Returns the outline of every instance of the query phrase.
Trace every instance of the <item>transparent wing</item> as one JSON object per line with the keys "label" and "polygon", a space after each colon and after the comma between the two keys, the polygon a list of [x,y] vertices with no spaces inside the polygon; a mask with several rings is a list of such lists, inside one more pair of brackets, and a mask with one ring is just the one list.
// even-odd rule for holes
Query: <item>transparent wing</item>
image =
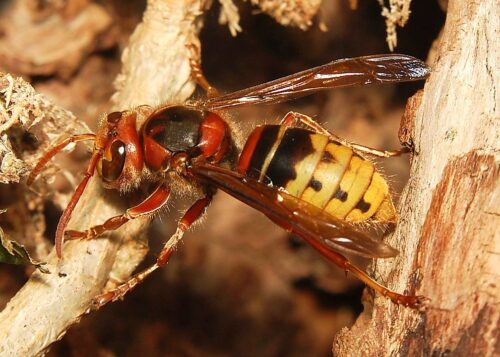
{"label": "transparent wing", "polygon": [[353,226],[330,215],[309,203],[280,191],[273,187],[265,185],[255,180],[243,176],[235,172],[215,166],[203,163],[197,163],[189,170],[196,176],[228,193],[239,200],[260,211],[283,228],[302,237],[312,237],[331,250],[341,251],[371,258],[386,258],[396,256],[398,251],[381,241],[376,240],[357,230]]}
{"label": "transparent wing", "polygon": [[340,87],[370,84],[404,82],[422,80],[428,77],[430,73],[429,67],[422,61],[410,56],[398,54],[386,54],[344,59],[339,60],[269,82],[225,95],[207,99],[204,104],[207,109],[221,109],[256,104],[277,103],[290,100],[322,90]]}

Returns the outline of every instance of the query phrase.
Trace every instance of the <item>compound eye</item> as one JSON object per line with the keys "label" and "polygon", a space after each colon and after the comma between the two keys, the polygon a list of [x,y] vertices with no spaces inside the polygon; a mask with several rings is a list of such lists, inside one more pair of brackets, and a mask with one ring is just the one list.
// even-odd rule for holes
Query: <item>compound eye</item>
{"label": "compound eye", "polygon": [[[125,145],[121,140],[117,140],[112,143],[107,152],[104,156],[102,160],[100,174],[104,181],[110,182],[114,181],[119,178],[123,170],[124,165],[125,161],[126,151]],[[107,159],[110,155],[110,160]]]}

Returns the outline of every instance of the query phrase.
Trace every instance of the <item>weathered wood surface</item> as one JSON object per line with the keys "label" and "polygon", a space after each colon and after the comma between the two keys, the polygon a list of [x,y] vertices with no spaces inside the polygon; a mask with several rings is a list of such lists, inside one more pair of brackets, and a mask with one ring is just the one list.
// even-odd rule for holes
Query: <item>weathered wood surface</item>
{"label": "weathered wood surface", "polygon": [[376,261],[372,273],[395,290],[423,294],[432,300],[424,313],[396,306],[378,295],[373,303],[366,302],[364,311],[352,328],[343,330],[334,340],[333,351],[336,356],[491,356],[499,354],[500,300],[499,278],[500,256],[500,160],[499,74],[498,67],[499,59],[498,40],[500,33],[500,19],[498,1],[449,1],[446,23],[432,58],[432,73],[420,98],[414,98],[408,108],[412,122],[405,119],[404,138],[413,142],[415,149],[412,159],[411,178],[402,196],[399,209],[401,218],[397,230],[389,241],[402,252],[399,257],[391,261]]}

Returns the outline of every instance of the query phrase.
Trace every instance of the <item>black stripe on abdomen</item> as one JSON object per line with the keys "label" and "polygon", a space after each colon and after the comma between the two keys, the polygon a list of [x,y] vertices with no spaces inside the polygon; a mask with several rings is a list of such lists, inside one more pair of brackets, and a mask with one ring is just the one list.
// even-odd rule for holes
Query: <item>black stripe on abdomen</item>
{"label": "black stripe on abdomen", "polygon": [[270,125],[264,127],[261,135],[250,160],[250,164],[246,173],[247,176],[255,179],[259,179],[262,168],[267,157],[270,151],[277,139],[279,134],[280,126],[276,125]]}
{"label": "black stripe on abdomen", "polygon": [[295,179],[298,173],[296,171],[295,166],[307,156],[314,152],[314,149],[310,138],[311,132],[300,128],[288,128],[285,132],[281,141],[270,163],[265,176],[271,180],[274,187],[285,187],[288,182]]}

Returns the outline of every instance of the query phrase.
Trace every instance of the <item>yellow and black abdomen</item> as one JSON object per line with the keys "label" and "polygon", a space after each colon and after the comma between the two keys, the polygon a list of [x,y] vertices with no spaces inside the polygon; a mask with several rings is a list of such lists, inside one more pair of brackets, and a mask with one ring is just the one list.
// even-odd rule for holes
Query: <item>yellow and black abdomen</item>
{"label": "yellow and black abdomen", "polygon": [[353,223],[371,220],[377,222],[394,222],[396,217],[387,182],[376,170],[372,162],[360,156],[349,147],[336,142],[321,134],[314,133],[306,129],[274,125],[264,125],[256,128],[249,137],[240,156],[238,167],[239,172],[266,184],[285,189],[289,194],[308,202],[336,217]]}

